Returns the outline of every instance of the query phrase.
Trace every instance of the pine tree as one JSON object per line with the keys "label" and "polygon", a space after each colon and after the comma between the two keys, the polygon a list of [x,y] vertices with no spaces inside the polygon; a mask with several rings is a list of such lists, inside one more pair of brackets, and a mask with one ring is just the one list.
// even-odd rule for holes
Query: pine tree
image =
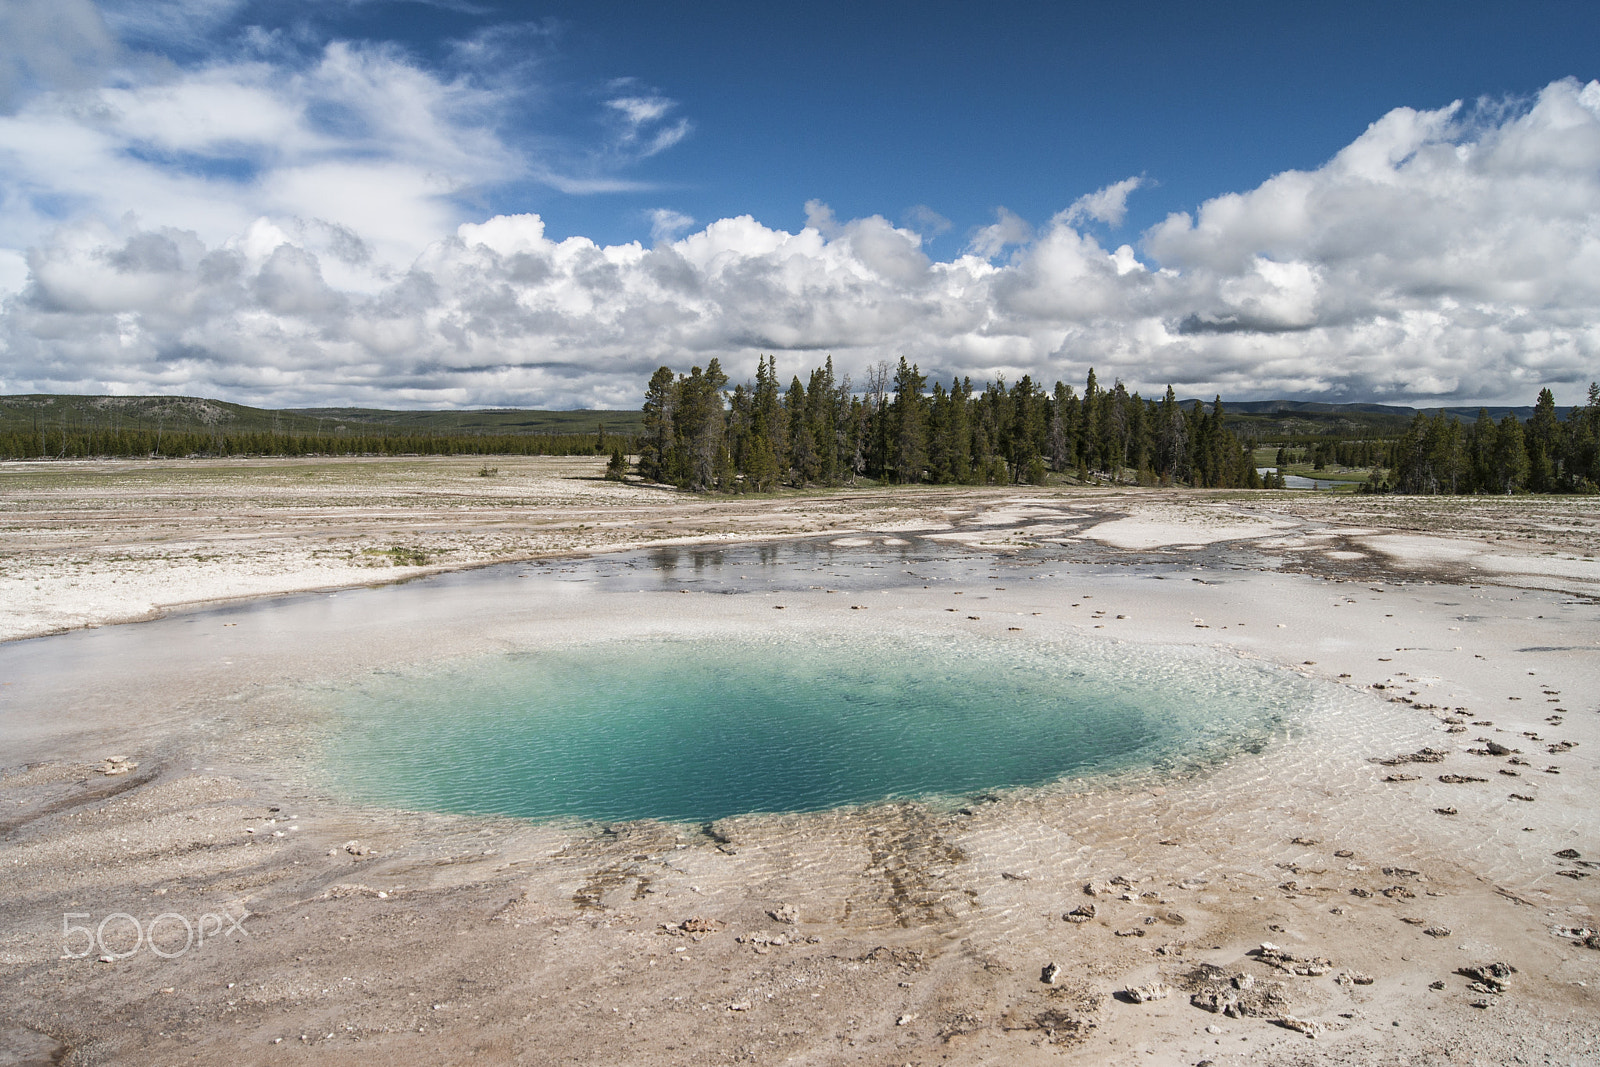
{"label": "pine tree", "polygon": [[1115,483],[1121,481],[1121,472],[1128,464],[1128,448],[1130,435],[1129,414],[1129,394],[1120,379],[1116,379],[1112,389],[1106,396],[1100,407],[1100,433],[1103,462]]}
{"label": "pine tree", "polygon": [[765,361],[758,357],[757,375],[752,398],[752,432],[765,438],[768,448],[776,463],[787,454],[786,427],[782,412],[775,367],[775,357],[766,357]]}
{"label": "pine tree", "polygon": [[890,472],[895,481],[905,484],[920,482],[927,465],[927,421],[926,402],[923,396],[926,379],[914,364],[910,365],[901,356],[894,380],[894,399],[891,411],[892,434]]}
{"label": "pine tree", "polygon": [[1141,484],[1150,484],[1155,480],[1152,459],[1154,450],[1152,427],[1156,417],[1156,410],[1153,403],[1147,405],[1137,392],[1129,400],[1127,463],[1138,475]]}
{"label": "pine tree", "polygon": [[787,438],[789,446],[788,462],[795,485],[802,486],[817,480],[819,466],[816,443],[808,413],[806,392],[798,377],[794,376],[785,398],[784,407],[787,426]]}
{"label": "pine tree", "polygon": [[1088,372],[1081,407],[1080,468],[1100,468],[1102,464],[1102,446],[1100,432],[1102,420],[1100,410],[1103,404],[1103,395],[1098,385],[1095,370],[1091,367]]}
{"label": "pine tree", "polygon": [[1560,455],[1560,427],[1556,417],[1554,398],[1550,389],[1544,388],[1538,395],[1533,415],[1523,432],[1528,461],[1527,485],[1530,491],[1542,493],[1555,491],[1558,480],[1558,462]]}
{"label": "pine tree", "polygon": [[653,481],[667,481],[667,461],[673,446],[675,434],[674,419],[677,403],[677,391],[673,373],[670,368],[663,366],[656,370],[649,381],[643,411],[643,431],[639,466],[642,475]]}
{"label": "pine tree", "polygon": [[1044,396],[1035,387],[1031,376],[1025,375],[1010,391],[1007,399],[1009,409],[1003,450],[1009,465],[1012,482],[1035,481],[1036,469],[1035,459],[1039,461],[1038,469],[1042,470],[1046,431]]}
{"label": "pine tree", "polygon": [[805,393],[806,399],[805,423],[816,455],[814,479],[826,485],[839,484],[839,449],[837,437],[835,408],[837,401],[832,361],[829,355],[825,367],[812,370]]}
{"label": "pine tree", "polygon": [[947,484],[954,481],[951,468],[953,442],[951,438],[952,400],[941,383],[935,382],[929,403],[928,440],[928,479],[935,484]]}
{"label": "pine tree", "polygon": [[1493,491],[1495,486],[1495,456],[1497,448],[1497,427],[1486,409],[1480,408],[1477,418],[1468,432],[1465,447],[1465,460],[1468,470],[1468,483],[1465,487],[1469,492]]}
{"label": "pine tree", "polygon": [[1595,493],[1600,490],[1600,385],[1590,383],[1586,407],[1573,409],[1568,420],[1568,456],[1566,467],[1569,488],[1577,492]]}
{"label": "pine tree", "polygon": [[973,464],[973,439],[971,403],[972,389],[970,378],[965,378],[953,383],[950,393],[950,425],[949,434],[951,447],[950,466],[951,480],[957,484],[972,484],[977,480]]}
{"label": "pine tree", "polygon": [[[1159,409],[1155,431],[1156,471],[1165,482],[1170,482],[1182,479],[1187,476],[1187,427],[1181,406],[1177,402],[1173,388],[1169,384]],[[1280,468],[1284,463],[1281,448],[1278,461]]]}
{"label": "pine tree", "polygon": [[605,479],[620,482],[624,481],[628,468],[628,461],[620,446],[613,450],[606,468]]}
{"label": "pine tree", "polygon": [[716,487],[719,452],[724,446],[725,422],[724,398],[721,391],[727,380],[718,359],[712,358],[705,370],[694,366],[687,378],[680,376],[676,384],[678,398],[673,446],[665,465],[669,481],[681,488],[703,490]]}
{"label": "pine tree", "polygon": [[1048,449],[1052,470],[1063,471],[1075,462],[1073,443],[1076,427],[1075,410],[1069,409],[1069,403],[1075,408],[1075,401],[1071,387],[1059,381],[1055,385],[1050,410],[1048,436]]}
{"label": "pine tree", "polygon": [[1493,486],[1495,491],[1509,495],[1524,488],[1529,470],[1529,461],[1524,441],[1523,427],[1513,414],[1509,413],[1502,418],[1497,428],[1493,475]]}
{"label": "pine tree", "polygon": [[760,434],[752,434],[744,463],[744,472],[748,486],[755,492],[770,492],[778,481],[778,465],[767,436]]}

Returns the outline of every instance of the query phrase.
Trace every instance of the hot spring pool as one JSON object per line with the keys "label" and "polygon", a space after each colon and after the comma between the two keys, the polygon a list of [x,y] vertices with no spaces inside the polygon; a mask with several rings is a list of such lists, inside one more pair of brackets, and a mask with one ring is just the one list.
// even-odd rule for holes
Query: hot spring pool
{"label": "hot spring pool", "polygon": [[902,798],[955,801],[975,793],[1129,772],[1190,770],[1262,744],[1312,698],[1311,682],[1202,649],[1133,646],[1085,639],[1048,642],[933,634],[729,633],[678,637],[651,635],[576,642],[519,653],[474,657],[421,671],[373,675],[332,695],[334,729],[324,760],[339,792],[360,801],[411,809],[500,814],[533,818],[710,820],[744,813],[809,811]]}

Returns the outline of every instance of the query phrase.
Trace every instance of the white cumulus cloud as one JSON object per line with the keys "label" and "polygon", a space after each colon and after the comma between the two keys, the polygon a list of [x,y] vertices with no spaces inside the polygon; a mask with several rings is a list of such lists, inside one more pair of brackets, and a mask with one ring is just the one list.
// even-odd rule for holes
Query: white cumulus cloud
{"label": "white cumulus cloud", "polygon": [[1101,222],[1113,226],[1121,226],[1126,216],[1126,204],[1128,196],[1144,184],[1143,177],[1133,176],[1080,197],[1064,213],[1064,220],[1071,225],[1086,220]]}
{"label": "white cumulus cloud", "polygon": [[969,243],[969,251],[984,258],[992,258],[1000,254],[1005,248],[1024,244],[1033,237],[1032,227],[1022,218],[1004,207],[1000,207],[995,210],[996,221],[988,226],[977,229],[973,234]]}
{"label": "white cumulus cloud", "polygon": [[[651,212],[653,246],[551,238],[537,213],[465,218],[455,194],[517,165],[480,119],[484,91],[426,74],[388,51],[345,45],[289,73],[267,60],[235,60],[147,84],[39,96],[0,122],[0,282],[15,286],[0,308],[0,390],[189,392],[267,404],[636,406],[651,369],[721,359],[736,378],[752,373],[758,354],[777,353],[782,373],[802,371],[831,353],[845,374],[903,355],[934,376],[1081,381],[1089,366],[1150,395],[1171,383],[1182,394],[1446,402],[1529,400],[1542,384],[1574,403],[1600,364],[1600,83],[1555,82],[1523,105],[1394,110],[1318,169],[1288,172],[1168,218],[1136,239],[1107,248],[1088,224],[1119,225],[1141,177],[1061,200],[1067,206],[1039,228],[1003,209],[953,258],[932,259],[922,234],[938,232],[940,217],[914,210],[902,226],[876,215],[845,219],[813,200],[797,233],[743,215],[700,224],[669,208]],[[610,108],[643,151],[672,124],[669,102],[648,94],[614,95]]]}
{"label": "white cumulus cloud", "polygon": [[[259,215],[314,225],[326,233],[356,234],[379,268],[401,270],[459,218],[458,194],[515,173],[519,164],[483,121],[492,94],[424,72],[390,49],[334,42],[310,62],[291,69],[267,60],[240,58],[170,75],[79,92],[38,94],[0,123],[0,243],[17,249],[37,244],[56,226],[134,217],[154,225],[178,225],[215,244],[241,233]],[[340,284],[360,287],[373,281],[343,271]]]}

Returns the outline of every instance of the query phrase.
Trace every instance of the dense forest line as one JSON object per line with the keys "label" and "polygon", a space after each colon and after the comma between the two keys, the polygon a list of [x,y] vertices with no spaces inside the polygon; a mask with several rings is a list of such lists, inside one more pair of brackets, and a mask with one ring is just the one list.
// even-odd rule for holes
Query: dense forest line
{"label": "dense forest line", "polygon": [[1369,482],[1370,490],[1418,494],[1519,493],[1594,493],[1600,490],[1600,385],[1591,382],[1585,405],[1571,408],[1565,420],[1559,419],[1553,395],[1548,388],[1540,392],[1531,417],[1525,423],[1508,414],[1497,422],[1484,410],[1473,423],[1464,426],[1456,416],[1417,414],[1403,436],[1392,446],[1388,482]]}
{"label": "dense forest line", "polygon": [[0,432],[0,459],[166,457],[210,456],[215,457],[266,456],[530,455],[547,456],[605,455],[616,449],[631,451],[636,447],[631,436],[599,432],[576,434],[451,434],[386,432],[377,428],[366,432],[339,434],[138,429],[43,427]]}
{"label": "dense forest line", "polygon": [[373,409],[268,410],[186,397],[0,397],[0,459],[180,456],[612,455],[610,477],[622,477],[634,452],[644,476],[690,489],[767,491],[779,485],[842,485],[865,479],[897,483],[982,484],[1042,483],[1051,473],[1082,481],[1234,487],[1278,484],[1282,476],[1256,476],[1256,463],[1313,474],[1329,468],[1367,492],[1434,493],[1600,492],[1600,387],[1562,418],[1548,389],[1532,408],[1482,410],[1474,422],[1455,411],[1413,412],[1407,425],[1390,409],[1369,413],[1349,404],[1309,414],[1327,423],[1314,429],[1304,411],[1247,413],[1175,398],[1170,388],[1159,402],[1128,393],[1120,382],[1105,390],[1091,371],[1081,395],[1060,382],[1047,392],[1029,378],[975,389],[967,379],[931,387],[915,365],[877,365],[860,389],[835,376],[831,361],[781,390],[773,358],[759,361],[756,381],[729,389],[718,362],[681,376],[663,367],[652,377],[643,412],[392,412]]}
{"label": "dense forest line", "polygon": [[1128,393],[1120,381],[1103,389],[1091,368],[1081,396],[1063,382],[1046,391],[1026,376],[1011,386],[996,381],[975,392],[969,378],[927,389],[927,377],[902,358],[893,371],[885,362],[872,369],[861,391],[835,376],[831,359],[781,391],[773,358],[762,358],[754,382],[725,391],[729,380],[716,359],[683,375],[661,366],[648,382],[638,465],[644,477],[692,490],[767,491],[779,485],[841,485],[864,478],[900,484],[1043,484],[1050,472],[1144,484],[1183,484],[1207,487],[1261,487],[1249,445],[1223,426],[1223,404],[1181,406],[1170,387],[1159,402]]}

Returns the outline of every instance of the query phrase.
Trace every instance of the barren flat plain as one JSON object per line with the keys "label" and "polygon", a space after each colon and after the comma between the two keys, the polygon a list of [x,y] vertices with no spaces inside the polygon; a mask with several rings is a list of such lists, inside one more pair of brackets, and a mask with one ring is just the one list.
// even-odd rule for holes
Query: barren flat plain
{"label": "barren flat plain", "polygon": [[[1600,1063],[1600,501],[1584,498],[1419,498],[1054,487],[854,489],[722,499],[600,480],[603,460],[479,459],[3,463],[0,471],[0,1059],[24,1063],[980,1064],[1429,1064]],[[601,633],[631,635],[774,631],[869,637],[890,632],[995,642],[1088,642],[1135,657],[1172,650],[1245,662],[1305,685],[1313,696],[1262,744],[1207,765],[929,799],[685,822],[517,819],[361,804],[336,788],[318,755],[335,722],[327,697],[360,679]],[[636,589],[596,579],[633,568]],[[704,582],[717,567],[749,588]]]}

